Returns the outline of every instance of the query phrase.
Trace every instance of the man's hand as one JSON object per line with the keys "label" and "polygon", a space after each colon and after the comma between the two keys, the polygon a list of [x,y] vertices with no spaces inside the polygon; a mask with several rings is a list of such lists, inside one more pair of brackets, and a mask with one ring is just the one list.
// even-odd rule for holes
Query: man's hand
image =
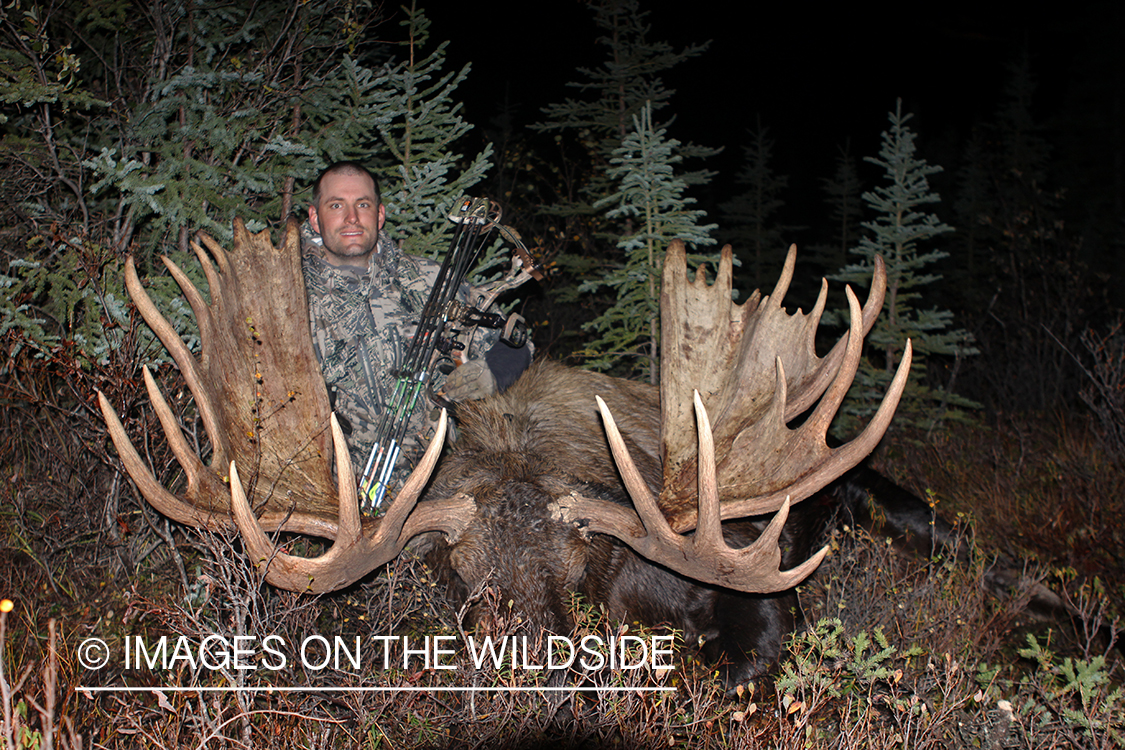
{"label": "man's hand", "polygon": [[461,365],[448,375],[445,383],[444,394],[445,398],[456,403],[484,398],[497,392],[497,385],[496,380],[484,359],[473,359]]}

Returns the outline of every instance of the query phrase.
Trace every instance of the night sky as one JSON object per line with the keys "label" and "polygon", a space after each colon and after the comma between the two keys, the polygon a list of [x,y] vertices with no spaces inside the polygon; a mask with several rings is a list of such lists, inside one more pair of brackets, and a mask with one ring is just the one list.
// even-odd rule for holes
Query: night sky
{"label": "night sky", "polygon": [[[759,11],[754,5],[698,0],[690,4],[651,10],[652,40],[666,40],[677,48],[711,40],[710,50],[677,68],[666,81],[677,93],[663,114],[676,113],[672,136],[726,150],[706,165],[719,172],[718,187],[724,192],[741,164],[744,135],[759,114],[776,142],[775,170],[790,177],[789,204],[815,202],[815,211],[823,208],[818,179],[832,175],[838,147],[850,138],[854,155],[874,155],[896,97],[902,97],[925,156],[956,160],[973,124],[992,118],[1007,76],[1004,65],[1028,51],[1038,83],[1034,115],[1047,123],[1061,111],[1078,75],[1075,61],[1098,28],[1121,28],[1121,10],[1112,4],[1067,3],[1062,10],[1043,5],[1014,14],[996,4],[958,2],[930,8],[900,6],[895,12],[858,11],[843,5],[817,12],[804,3],[772,4]],[[563,99],[579,65],[596,65],[605,55],[593,42],[597,31],[586,3],[569,0],[529,4],[503,0],[483,6],[466,2],[428,10],[435,39],[449,39],[449,62],[474,66],[464,93],[467,118],[480,125],[496,114],[506,97],[519,106],[517,120],[522,126],[537,121],[541,106]]]}
{"label": "night sky", "polygon": [[[822,182],[834,175],[840,147],[849,142],[865,190],[884,183],[883,169],[862,160],[879,152],[881,134],[899,96],[917,137],[918,156],[945,170],[930,177],[930,186],[942,199],[930,209],[958,230],[935,245],[954,254],[939,269],[946,278],[967,278],[962,247],[968,227],[953,209],[962,192],[966,148],[975,130],[986,136],[988,154],[1004,153],[994,128],[1014,64],[1026,61],[1036,86],[1029,115],[1050,152],[1045,178],[1035,184],[1060,234],[1051,248],[1067,271],[1041,269],[1057,283],[1074,275],[1077,287],[1047,292],[1043,304],[1068,294],[1093,326],[1125,306],[1125,212],[1125,84],[1125,4],[1108,2],[1012,5],[956,1],[939,5],[901,4],[892,12],[839,4],[817,11],[802,3],[744,4],[704,0],[673,6],[641,1],[650,8],[651,40],[668,41],[675,49],[710,41],[710,49],[672,70],[664,82],[677,92],[659,118],[675,117],[670,136],[725,151],[699,165],[718,173],[709,185],[692,188],[697,204],[718,227],[713,236],[722,244],[734,239],[719,206],[747,189],[735,180],[744,163],[743,146],[759,115],[775,144],[771,169],[789,180],[780,197],[785,204],[770,221],[786,228],[783,241],[798,244],[801,277],[816,279],[821,272],[808,248],[834,239]],[[576,0],[528,4],[501,0],[484,6],[465,3],[429,11],[435,39],[449,39],[449,64],[473,63],[463,94],[467,119],[486,127],[506,100],[516,104],[515,120],[521,128],[544,118],[539,109],[572,93],[565,83],[582,79],[576,68],[597,66],[607,57],[589,7]],[[978,326],[977,313],[1003,284],[1005,248],[987,245],[970,283],[936,287],[931,299]],[[1007,312],[1014,293],[1008,287],[996,303]]]}

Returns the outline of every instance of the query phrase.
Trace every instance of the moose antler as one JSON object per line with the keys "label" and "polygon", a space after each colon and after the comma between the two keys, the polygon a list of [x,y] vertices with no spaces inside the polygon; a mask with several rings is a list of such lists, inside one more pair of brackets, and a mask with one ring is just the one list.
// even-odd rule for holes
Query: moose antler
{"label": "moose antler", "polygon": [[[172,449],[186,476],[186,486],[178,496],[161,485],[140,457],[108,399],[99,392],[99,404],[122,462],[146,499],[161,512],[180,523],[213,529],[237,526],[269,583],[292,590],[329,591],[347,585],[396,556],[411,537],[430,530],[458,537],[475,510],[472,501],[463,497],[416,503],[442,447],[446,417],[424,458],[383,519],[360,520],[354,479],[343,436],[330,411],[326,387],[313,352],[301,266],[297,221],[289,219],[283,244],[275,248],[267,231],[251,235],[241,220],[235,219],[232,253],[204,234],[199,237],[216,262],[194,241],[192,247],[208,280],[210,305],[173,261],[162,259],[188,299],[199,325],[202,353],[197,360],[145,292],[131,258],[126,262],[126,286],[139,311],[173,356],[195,400],[213,450],[210,468],[190,447],[151,373],[145,368],[146,389]],[[276,551],[265,531],[296,532],[336,540],[327,554],[319,559],[295,558]],[[248,497],[239,480],[237,466],[255,478]],[[328,464],[329,449],[336,451],[338,486],[334,486]],[[244,278],[257,286],[244,288]]]}
{"label": "moose antler", "polygon": [[[777,541],[791,504],[804,500],[851,468],[872,450],[886,430],[906,383],[911,357],[909,342],[893,382],[871,423],[854,441],[833,450],[826,445],[825,434],[856,373],[863,341],[882,306],[885,283],[884,263],[877,258],[869,299],[862,310],[850,288],[846,290],[851,316],[850,330],[823,359],[815,355],[815,335],[827,296],[826,282],[811,313],[787,313],[781,305],[794,269],[796,247],[791,247],[775,292],[763,299],[757,292],[742,306],[731,301],[733,253],[724,247],[715,284],[708,285],[702,268],[693,283],[687,279],[685,247],[677,242],[670,247],[664,265],[662,300],[662,365],[661,376],[663,485],[657,502],[637,470],[606,406],[599,401],[610,445],[637,512],[600,500],[574,496],[565,502],[564,517],[585,522],[588,531],[616,535],[640,554],[695,579],[745,591],[763,593],[790,588],[816,569],[825,550],[789,572],[780,572]],[[730,549],[722,539],[721,520],[778,513],[758,541],[744,549]],[[815,410],[797,429],[786,424],[819,400]],[[688,405],[689,388],[695,390],[694,409]],[[713,432],[708,414],[716,414]],[[693,537],[679,535],[695,528]]]}

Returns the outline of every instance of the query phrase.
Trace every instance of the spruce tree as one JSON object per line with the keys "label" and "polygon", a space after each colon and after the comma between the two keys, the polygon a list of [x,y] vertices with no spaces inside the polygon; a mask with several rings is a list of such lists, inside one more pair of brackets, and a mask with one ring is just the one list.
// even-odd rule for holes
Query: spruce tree
{"label": "spruce tree", "polygon": [[364,145],[371,151],[382,155],[383,191],[388,213],[409,252],[433,257],[446,249],[452,225],[447,218],[455,200],[480,181],[491,165],[491,144],[467,159],[458,149],[461,140],[473,127],[461,117],[462,104],[455,96],[458,87],[467,77],[471,68],[467,65],[456,71],[446,71],[445,53],[448,41],[428,51],[430,21],[413,2],[401,24],[405,31],[400,62],[390,67],[377,81],[384,95],[372,116],[372,123],[379,136],[377,142]]}
{"label": "spruce tree", "polygon": [[1073,398],[1081,376],[1068,349],[1075,350],[1088,313],[1107,304],[1103,294],[1108,286],[1092,278],[1090,273],[1113,275],[1105,260],[1095,269],[1087,269],[1080,259],[1086,245],[1063,219],[1065,194],[1050,180],[1050,145],[1044,137],[1044,127],[1032,116],[1036,84],[1027,55],[1007,66],[1009,75],[993,120],[980,126],[966,153],[957,208],[974,220],[961,239],[959,263],[974,262],[975,277],[959,287],[966,309],[987,310],[975,326],[981,350],[987,354],[988,366],[973,367],[973,376],[999,409],[1025,408],[1048,409]]}
{"label": "spruce tree", "polygon": [[846,264],[848,251],[857,233],[857,225],[862,215],[862,199],[863,187],[859,177],[857,161],[851,151],[850,140],[838,149],[835,172],[832,178],[821,178],[821,184],[826,196],[825,201],[830,208],[830,218],[833,226],[830,243],[818,245],[811,248],[814,260],[827,271],[838,269]]}
{"label": "spruce tree", "polygon": [[743,148],[745,161],[736,178],[737,184],[747,187],[746,191],[723,203],[720,207],[731,242],[743,256],[751,258],[750,279],[752,289],[761,287],[768,269],[781,267],[793,233],[803,227],[785,226],[776,222],[776,212],[786,204],[780,196],[788,186],[788,176],[775,174],[772,164],[775,144],[759,117],[756,127],[748,132],[748,144]]}
{"label": "spruce tree", "polygon": [[958,295],[966,308],[985,307],[997,291],[996,263],[981,263],[981,255],[1024,239],[1023,247],[1009,258],[1010,271],[1018,275],[1022,265],[1041,267],[1042,263],[1034,257],[1040,241],[1050,236],[1057,218],[1055,197],[1044,190],[1050,146],[1042,136],[1042,127],[1032,118],[1031,107],[1036,85],[1026,56],[1006,66],[1009,74],[993,121],[975,127],[962,155],[962,165],[957,174],[957,197],[953,205],[958,224],[958,238],[952,246],[959,276],[955,278]]}
{"label": "spruce tree", "polygon": [[[633,128],[633,120],[647,106],[656,114],[668,106],[675,90],[666,87],[662,76],[674,67],[702,53],[709,44],[690,45],[677,52],[668,42],[650,40],[649,12],[640,10],[639,0],[593,0],[587,4],[594,10],[596,27],[603,33],[596,41],[606,52],[606,59],[598,67],[578,69],[585,80],[567,83],[568,87],[579,91],[579,96],[545,107],[543,112],[547,119],[531,127],[536,130],[548,133],[577,132],[593,166],[587,182],[580,188],[578,199],[568,209],[589,214],[594,204],[615,189],[603,171],[616,149]],[[681,143],[681,154],[686,157],[711,155],[716,151]],[[700,173],[685,173],[684,179],[690,184],[701,179]]]}
{"label": "spruce tree", "polygon": [[[195,6],[184,20],[184,35],[169,40],[177,63],[143,98],[129,102],[131,128],[87,163],[99,177],[92,189],[119,195],[125,213],[153,239],[184,229],[201,229],[227,239],[233,214],[243,215],[257,229],[298,208],[293,201],[294,181],[306,183],[330,161],[346,158],[365,162],[382,174],[388,206],[397,230],[410,237],[418,252],[431,252],[437,243],[429,234],[446,232],[446,215],[457,196],[477,182],[489,165],[489,148],[465,160],[455,145],[472,127],[461,118],[455,92],[468,74],[468,65],[458,71],[445,71],[445,43],[429,49],[429,21],[415,5],[404,9],[403,41],[396,45],[361,46],[361,24],[348,4],[300,5],[280,17],[274,8],[239,1],[226,6]],[[284,43],[274,43],[279,33],[288,34]]]}
{"label": "spruce tree", "polygon": [[[405,10],[405,40],[399,46],[365,41],[377,17],[346,0],[294,4],[285,8],[242,0],[222,4],[156,5],[140,15],[145,24],[127,24],[128,4],[111,8],[64,0],[39,14],[0,11],[0,30],[9,44],[27,51],[0,56],[0,69],[23,83],[0,100],[0,176],[11,185],[12,165],[25,161],[56,180],[50,191],[30,190],[17,220],[28,230],[25,244],[5,250],[25,261],[0,281],[8,296],[0,311],[0,325],[18,325],[46,344],[62,335],[36,323],[26,299],[71,300],[66,284],[80,262],[115,271],[105,285],[117,295],[123,252],[134,253],[143,272],[156,252],[171,253],[190,274],[196,267],[186,246],[190,233],[203,229],[223,242],[230,239],[232,217],[241,215],[251,229],[261,229],[302,211],[297,185],[306,185],[328,162],[346,157],[363,161],[382,173],[397,237],[411,236],[411,248],[423,253],[436,245],[429,233],[448,231],[447,214],[457,196],[477,181],[488,164],[488,150],[463,157],[456,145],[469,127],[460,116],[454,92],[469,70],[444,71],[444,45],[428,49],[426,17],[414,7]],[[106,295],[106,305],[74,302],[84,309],[47,310],[47,317],[82,322],[82,331],[103,331],[102,311],[124,307]],[[178,324],[191,318],[178,312],[173,281],[157,273],[152,293]],[[46,221],[71,234],[59,245],[35,229]],[[113,262],[78,260],[74,248],[94,257],[108,256]],[[92,226],[107,228],[104,237],[88,238]]]}
{"label": "spruce tree", "polygon": [[[564,162],[558,166],[557,195],[548,197],[540,212],[555,220],[545,233],[561,248],[556,257],[552,297],[557,304],[580,304],[583,315],[602,315],[615,300],[579,292],[583,281],[619,264],[617,240],[635,234],[634,217],[624,214],[606,215],[608,200],[620,187],[608,174],[616,150],[634,129],[634,121],[645,107],[650,107],[655,127],[667,129],[670,123],[660,118],[675,92],[663,83],[668,71],[705,51],[707,44],[689,45],[677,51],[669,42],[651,40],[650,12],[641,10],[639,0],[590,0],[586,5],[593,11],[598,33],[597,43],[605,56],[597,66],[578,68],[579,80],[566,84],[575,94],[542,110],[546,118],[531,128],[556,137]],[[712,178],[713,172],[681,168],[677,176],[687,185],[704,184]],[[680,142],[676,154],[685,159],[702,159],[718,151]]]}
{"label": "spruce tree", "polygon": [[[705,211],[688,208],[696,201],[685,195],[688,183],[674,171],[684,158],[677,152],[681,142],[667,137],[666,130],[653,124],[651,107],[645,106],[633,121],[633,129],[612,155],[607,176],[616,186],[616,190],[596,204],[596,208],[606,210],[609,218],[630,220],[635,230],[617,241],[621,255],[614,267],[599,278],[585,281],[578,290],[583,293],[607,287],[617,299],[604,313],[584,327],[599,332],[600,337],[588,346],[594,353],[587,365],[596,369],[624,372],[641,369],[654,384],[659,374],[659,302],[661,269],[664,253],[671,241],[679,238],[694,246],[714,245],[710,233],[716,225],[699,223],[705,218]],[[634,358],[639,354],[645,363],[638,369]]]}
{"label": "spruce tree", "polygon": [[[606,173],[612,156],[633,127],[633,121],[647,105],[657,114],[667,107],[676,90],[666,87],[662,76],[678,65],[703,53],[708,44],[690,45],[677,52],[669,42],[650,40],[649,11],[641,11],[639,0],[592,0],[587,4],[594,12],[594,22],[601,33],[596,42],[607,54],[600,66],[577,69],[583,79],[566,84],[579,94],[542,109],[547,119],[531,126],[536,131],[557,134],[567,154],[580,154],[579,163],[566,166],[566,170],[578,173],[577,180],[547,210],[568,225],[567,237],[597,238],[611,235],[603,214],[594,206],[617,189]],[[582,275],[591,260],[613,249],[589,243],[580,250],[585,259],[569,255],[558,258],[560,266]],[[678,152],[685,158],[706,158],[718,150],[682,143]],[[714,173],[696,170],[682,172],[681,176],[688,185],[707,183]],[[617,235],[632,231],[628,221],[617,224]]]}
{"label": "spruce tree", "polygon": [[979,247],[986,232],[982,232],[984,222],[994,204],[992,194],[985,140],[981,129],[975,128],[964,151],[963,165],[957,174],[958,194],[953,206],[958,225],[958,241],[955,253],[960,278],[956,277],[962,299],[976,303],[980,301],[980,291],[985,285],[981,283],[982,275],[978,273],[978,259]]}
{"label": "spruce tree", "polygon": [[1031,111],[1032,101],[1037,89],[1037,83],[1032,72],[1029,55],[1025,52],[1017,61],[1009,63],[1006,67],[1010,77],[1005,85],[1002,100],[997,113],[996,131],[1005,169],[1010,171],[1016,178],[1026,182],[1042,185],[1046,178],[1051,147],[1043,135],[1043,129],[1034,119]]}
{"label": "spruce tree", "polygon": [[[232,217],[242,215],[252,229],[264,228],[292,204],[293,181],[313,176],[321,163],[319,138],[310,137],[309,117],[334,96],[320,88],[337,75],[339,61],[351,40],[345,33],[332,40],[324,29],[348,10],[341,4],[293,6],[284,11],[238,0],[224,5],[193,4],[181,11],[159,5],[149,14],[151,43],[138,33],[134,49],[92,22],[88,30],[92,57],[108,61],[123,53],[118,70],[94,71],[116,81],[132,65],[145,72],[144,86],[117,92],[121,116],[106,123],[111,126],[84,165],[95,174],[90,189],[103,203],[114,204],[115,236],[121,248],[130,244],[141,250],[167,249],[167,238],[176,237],[180,250],[186,254],[189,231],[202,230],[228,240]],[[163,57],[146,57],[145,49],[164,49]],[[352,124],[341,117],[344,131]]]}
{"label": "spruce tree", "polygon": [[942,169],[916,156],[916,134],[906,125],[912,115],[902,115],[900,99],[889,116],[890,126],[882,135],[882,146],[878,156],[864,159],[884,169],[885,182],[862,196],[875,219],[861,225],[868,231],[852,251],[861,260],[845,267],[833,278],[853,285],[866,286],[870,281],[876,255],[882,256],[887,266],[887,287],[883,311],[868,338],[868,356],[864,359],[835,428],[838,434],[849,434],[875,411],[900,362],[907,338],[913,342],[911,377],[896,416],[896,423],[930,428],[951,409],[973,405],[940,386],[928,386],[926,364],[938,355],[958,359],[976,353],[969,332],[951,329],[952,312],[919,307],[924,289],[942,277],[928,269],[949,254],[924,247],[933,239],[953,229],[921,207],[940,202],[940,197],[929,188],[928,177]]}

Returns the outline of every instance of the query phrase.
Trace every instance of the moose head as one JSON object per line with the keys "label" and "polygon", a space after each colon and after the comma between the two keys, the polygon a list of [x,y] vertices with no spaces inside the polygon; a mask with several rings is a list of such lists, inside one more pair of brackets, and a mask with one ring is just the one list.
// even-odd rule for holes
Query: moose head
{"label": "moose head", "polygon": [[[188,383],[214,450],[209,467],[190,448],[147,368],[147,391],[188,482],[176,495],[159,484],[138,454],[108,400],[99,393],[100,405],[124,465],[150,504],[177,522],[209,528],[237,527],[266,581],[292,591],[327,592],[349,585],[398,555],[413,536],[431,535],[430,555],[457,600],[491,576],[536,623],[558,631],[566,627],[560,599],[570,589],[609,602],[611,611],[715,633],[724,650],[745,662],[731,679],[753,676],[780,646],[745,630],[760,620],[785,630],[784,604],[762,605],[750,595],[789,590],[814,570],[826,553],[803,541],[816,535],[786,528],[790,509],[857,464],[881,440],[902,392],[910,365],[909,345],[881,407],[861,435],[841,447],[829,448],[824,436],[856,373],[864,336],[881,310],[886,273],[878,261],[865,306],[847,289],[851,327],[824,357],[816,356],[815,337],[828,294],[826,281],[811,312],[787,312],[782,305],[795,265],[792,247],[774,292],[732,302],[732,250],[724,248],[715,281],[709,284],[702,269],[690,280],[683,245],[674,242],[664,262],[661,307],[662,355],[660,388],[542,362],[505,393],[462,408],[459,441],[431,481],[445,438],[445,414],[427,452],[383,517],[366,519],[359,513],[354,474],[311,347],[296,223],[291,220],[280,248],[264,233],[252,234],[236,219],[232,253],[205,236],[192,245],[209,282],[209,304],[176,265],[164,259],[199,320],[202,351],[195,358],[149,299],[130,260],[126,267],[126,285],[140,312],[171,353]],[[303,559],[275,549],[267,533],[280,530],[334,540],[323,556]],[[332,481],[329,452],[335,453],[337,483]],[[738,626],[722,625],[746,611]],[[247,490],[239,474],[254,478]]]}

